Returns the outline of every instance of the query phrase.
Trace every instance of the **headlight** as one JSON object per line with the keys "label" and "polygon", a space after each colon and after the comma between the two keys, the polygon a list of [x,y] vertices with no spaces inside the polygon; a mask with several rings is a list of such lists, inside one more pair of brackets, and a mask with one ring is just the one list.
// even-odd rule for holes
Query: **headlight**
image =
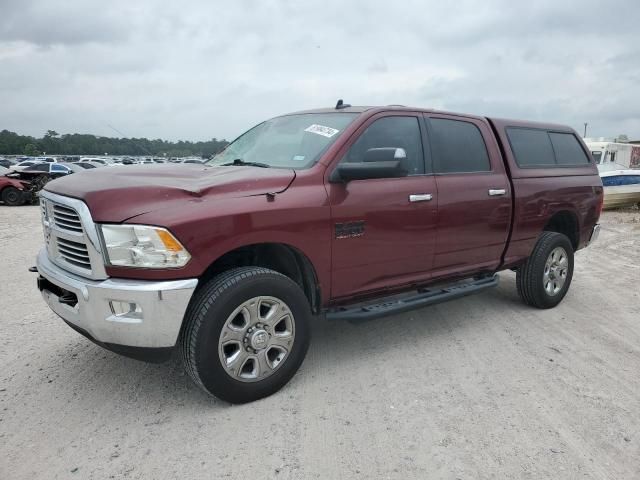
{"label": "headlight", "polygon": [[115,266],[137,267],[142,268],[173,268],[182,267],[190,260],[191,256],[178,240],[165,228],[140,225],[105,225],[101,226],[105,250],[104,254],[106,263]]}

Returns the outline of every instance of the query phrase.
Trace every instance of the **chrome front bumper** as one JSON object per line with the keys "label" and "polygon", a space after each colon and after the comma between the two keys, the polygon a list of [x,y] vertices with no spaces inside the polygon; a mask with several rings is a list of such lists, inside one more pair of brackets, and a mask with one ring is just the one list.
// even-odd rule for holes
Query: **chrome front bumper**
{"label": "chrome front bumper", "polygon": [[[69,273],[51,262],[43,248],[37,258],[38,273],[47,281],[39,283],[42,295],[52,310],[63,319],[101,343],[134,347],[159,348],[173,347],[176,343],[186,309],[197,284],[197,279],[189,279],[170,281],[148,281],[119,279],[91,280]],[[60,290],[69,292],[77,297],[77,302],[61,301]],[[113,305],[136,305],[136,312],[125,312],[114,309]]]}

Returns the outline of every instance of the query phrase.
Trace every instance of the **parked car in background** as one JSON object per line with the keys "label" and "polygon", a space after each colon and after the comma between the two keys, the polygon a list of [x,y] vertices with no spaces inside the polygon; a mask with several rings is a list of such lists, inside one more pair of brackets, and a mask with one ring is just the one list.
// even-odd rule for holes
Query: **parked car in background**
{"label": "parked car in background", "polygon": [[0,176],[0,199],[6,206],[18,206],[31,201],[32,195],[29,189],[30,185],[27,182],[17,179],[4,176]]}
{"label": "parked car in background", "polygon": [[50,181],[57,178],[69,175],[73,173],[81,170],[74,165],[64,165],[60,163],[51,163],[39,162],[18,172],[13,172],[8,175],[12,178],[17,179],[28,183],[30,192],[35,195],[38,192]]}
{"label": "parked car in background", "polygon": [[79,164],[80,163],[58,163],[58,165],[60,165],[72,171],[70,172],[77,173],[81,172],[85,170],[84,166]]}
{"label": "parked car in background", "polygon": [[78,167],[84,169],[93,169],[97,168],[95,165],[89,162],[77,162],[73,164],[77,166]]}
{"label": "parked car in background", "polygon": [[100,162],[98,162],[94,160],[84,160],[80,162],[77,163],[80,164],[86,164],[91,165],[96,168],[102,168],[107,166],[107,165]]}
{"label": "parked car in background", "polygon": [[28,161],[23,161],[9,167],[10,172],[20,172],[32,166],[44,163],[45,162],[41,162],[33,160],[26,160]]}
{"label": "parked car in background", "polygon": [[46,174],[51,176],[54,178],[72,173],[72,170],[68,166],[57,163],[38,163],[22,170],[20,173],[22,176],[35,175]]}
{"label": "parked car in background", "polygon": [[0,166],[9,169],[11,166],[16,165],[16,162],[10,159],[5,158],[1,158],[3,159],[0,159]]}
{"label": "parked car in background", "polygon": [[100,158],[88,157],[83,157],[78,161],[83,162],[87,162],[95,164],[97,166],[106,166],[110,163],[105,160]]}
{"label": "parked car in background", "polygon": [[20,179],[29,181],[38,185],[37,191],[50,180],[71,174],[73,171],[70,167],[57,163],[39,163],[28,167],[17,173]]}

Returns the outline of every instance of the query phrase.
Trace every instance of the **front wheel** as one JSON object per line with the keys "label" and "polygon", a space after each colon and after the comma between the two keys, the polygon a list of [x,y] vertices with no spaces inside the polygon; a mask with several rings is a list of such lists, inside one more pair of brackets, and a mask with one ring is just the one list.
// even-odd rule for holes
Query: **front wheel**
{"label": "front wheel", "polygon": [[12,186],[9,186],[2,190],[1,198],[5,205],[10,206],[19,206],[23,204],[23,195],[21,191],[16,188]]}
{"label": "front wheel", "polygon": [[569,239],[563,234],[545,231],[538,240],[531,255],[525,264],[518,269],[516,275],[517,290],[523,301],[529,305],[543,309],[555,307],[565,296],[571,283],[574,265],[573,247]]}
{"label": "front wheel", "polygon": [[279,390],[293,377],[304,359],[309,345],[311,311],[306,297],[298,285],[289,278],[274,271],[258,267],[242,267],[227,271],[209,281],[195,295],[187,311],[181,341],[182,356],[187,371],[197,385],[209,393],[231,403],[244,403],[267,396]]}

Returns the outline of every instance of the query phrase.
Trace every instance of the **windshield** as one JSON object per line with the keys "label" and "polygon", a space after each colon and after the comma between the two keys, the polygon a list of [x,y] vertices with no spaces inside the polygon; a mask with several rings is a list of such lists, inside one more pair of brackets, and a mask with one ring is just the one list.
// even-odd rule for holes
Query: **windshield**
{"label": "windshield", "polygon": [[303,169],[308,168],[315,164],[321,155],[340,135],[358,114],[354,113],[328,113],[324,114],[300,114],[277,117],[266,121],[254,127],[236,139],[223,150],[206,163],[211,166],[253,164],[268,167]]}

